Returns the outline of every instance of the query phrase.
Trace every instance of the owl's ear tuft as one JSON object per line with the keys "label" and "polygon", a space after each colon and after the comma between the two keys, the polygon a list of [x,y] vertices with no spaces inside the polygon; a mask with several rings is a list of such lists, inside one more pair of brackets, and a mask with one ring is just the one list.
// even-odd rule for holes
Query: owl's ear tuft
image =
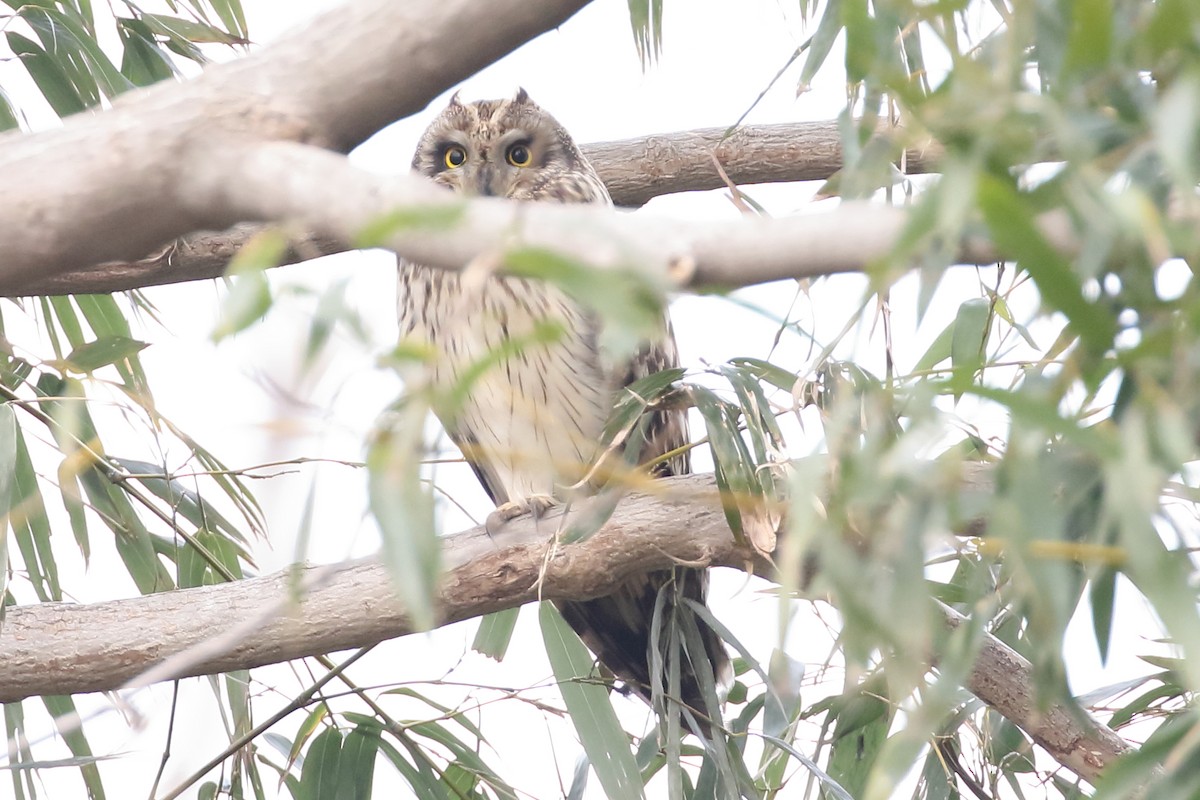
{"label": "owl's ear tuft", "polygon": [[519,104],[523,104],[531,102],[528,94],[523,87],[519,87],[514,98],[514,103]]}
{"label": "owl's ear tuft", "polygon": [[449,101],[449,106],[453,107],[457,106],[461,107],[463,105],[459,99],[460,89],[454,92]]}

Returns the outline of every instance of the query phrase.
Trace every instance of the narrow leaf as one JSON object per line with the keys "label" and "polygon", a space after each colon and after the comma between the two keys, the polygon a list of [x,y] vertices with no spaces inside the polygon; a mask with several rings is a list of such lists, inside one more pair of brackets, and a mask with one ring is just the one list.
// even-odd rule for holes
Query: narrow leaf
{"label": "narrow leaf", "polygon": [[548,656],[556,679],[580,741],[607,796],[612,800],[643,797],[641,778],[626,735],[620,726],[604,686],[588,681],[592,673],[592,657],[573,630],[569,627],[551,603],[544,602],[539,605],[539,617]]}
{"label": "narrow leaf", "polygon": [[481,619],[480,624],[472,644],[472,649],[497,661],[502,661],[507,651],[519,614],[520,608],[512,608],[488,614]]}

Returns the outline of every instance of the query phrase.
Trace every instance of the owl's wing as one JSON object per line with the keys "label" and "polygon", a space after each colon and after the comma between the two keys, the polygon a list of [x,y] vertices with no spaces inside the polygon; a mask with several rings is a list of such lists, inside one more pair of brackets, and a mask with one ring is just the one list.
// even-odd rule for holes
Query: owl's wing
{"label": "owl's wing", "polygon": [[477,440],[469,430],[450,424],[442,425],[452,442],[457,446],[472,469],[482,487],[497,507],[509,501],[508,493],[490,460],[482,456]]}
{"label": "owl's wing", "polygon": [[[601,663],[648,702],[652,702],[651,632],[658,595],[666,591],[663,614],[692,613],[679,599],[684,598],[705,604],[709,577],[706,569],[678,567],[635,576],[609,595],[589,601],[559,603],[560,613],[591,649]],[[687,653],[690,662],[681,664],[681,702],[698,712],[702,720],[706,707],[696,672],[699,659],[706,656],[717,685],[726,688],[732,680],[732,668],[725,647],[715,632],[693,614],[704,645],[705,654]],[[652,411],[638,463],[649,462],[688,443],[687,411],[678,407]],[[679,360],[675,341],[668,318],[665,337],[647,344],[626,364],[620,383],[622,387],[655,373],[678,366]],[[686,450],[655,466],[652,473],[659,478],[690,473],[690,459]],[[707,732],[707,726],[701,723],[702,732]]]}

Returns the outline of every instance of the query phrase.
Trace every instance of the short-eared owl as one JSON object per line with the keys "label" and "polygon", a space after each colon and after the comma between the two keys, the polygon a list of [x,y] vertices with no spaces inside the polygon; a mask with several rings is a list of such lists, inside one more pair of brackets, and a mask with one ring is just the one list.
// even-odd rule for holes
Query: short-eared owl
{"label": "short-eared owl", "polygon": [[[539,512],[555,501],[567,499],[568,487],[579,482],[597,457],[602,430],[619,388],[639,378],[676,365],[679,359],[668,323],[660,340],[646,344],[628,364],[607,364],[598,346],[598,327],[595,318],[554,287],[524,278],[490,277],[478,282],[460,281],[459,274],[402,262],[400,269],[399,313],[401,337],[426,342],[436,352],[432,378],[435,388],[448,389],[460,383],[465,373],[499,352],[511,353],[472,379],[467,397],[451,411],[438,412],[451,438],[459,445],[503,517],[528,509]],[[611,204],[606,188],[563,127],[520,90],[513,99],[461,103],[455,96],[422,136],[412,163],[415,170],[458,192],[522,200]],[[703,601],[708,578],[703,570],[679,568],[635,577],[612,595],[591,601],[559,603],[560,612],[608,669],[648,700],[651,686],[649,650],[653,611],[660,588],[676,580],[686,596]],[[680,447],[688,442],[684,410],[658,411],[649,425],[642,463]],[[701,622],[707,656],[719,680],[728,677],[729,659],[718,637]],[[683,701],[701,712],[705,709],[692,668],[684,664]],[[687,451],[656,466],[659,477],[689,472]],[[559,325],[566,334],[537,342],[534,332],[548,322]]]}

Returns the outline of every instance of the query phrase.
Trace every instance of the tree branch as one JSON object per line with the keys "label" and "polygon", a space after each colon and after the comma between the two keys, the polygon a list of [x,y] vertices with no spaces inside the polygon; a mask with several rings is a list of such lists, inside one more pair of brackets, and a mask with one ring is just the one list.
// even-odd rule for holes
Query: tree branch
{"label": "tree branch", "polygon": [[[746,126],[725,139],[726,128],[708,128],[581,145],[618,206],[637,207],[657,196],[679,192],[719,189],[727,185],[712,163],[715,156],[736,185],[827,179],[843,166],[838,124],[833,121]],[[151,256],[134,261],[104,263],[74,271],[37,278],[11,289],[0,290],[0,296],[17,296],[112,292],[164,284],[213,278],[223,275],[230,259],[265,226],[245,222],[223,232],[206,232],[182,237]],[[350,250],[350,246],[333,238],[309,234],[293,234],[291,249],[284,255],[281,266]],[[940,145],[931,143],[924,147],[905,151],[906,168],[911,175],[931,171],[941,153]]]}
{"label": "tree branch", "polygon": [[[581,149],[597,171],[617,205],[635,207],[663,194],[724,188],[726,184],[713,162],[715,157],[735,185],[798,181],[826,180],[843,167],[841,135],[837,121],[819,121],[741,127],[726,137],[727,128],[709,128],[582,145]],[[939,144],[931,142],[924,146],[903,151],[906,170],[911,174],[931,172],[943,152]]]}
{"label": "tree branch", "polygon": [[[13,702],[33,695],[74,693],[128,688],[174,678],[251,668],[331,651],[364,646],[414,631],[401,605],[395,598],[385,568],[372,560],[300,569],[237,582],[85,605],[42,604],[9,608],[0,636],[0,663],[5,665],[0,702]],[[445,572],[436,600],[439,626],[539,599],[587,599],[607,594],[632,575],[684,562],[734,567],[774,579],[772,563],[737,544],[729,532],[713,476],[697,475],[663,480],[658,495],[632,494],[623,500],[606,526],[584,542],[554,547],[552,541],[554,519],[517,520],[490,537],[481,526],[444,539]],[[1022,728],[1058,760],[1090,781],[1129,746],[1107,727],[1060,706],[1038,709],[1030,663],[989,635],[969,677],[967,688]],[[982,465],[965,477],[976,489],[991,479]],[[964,619],[946,607],[946,625],[956,627]]]}
{"label": "tree branch", "polygon": [[[439,92],[532,36],[567,19],[585,0],[501,0],[485,5],[463,0],[392,3],[387,0],[360,0],[242,61],[211,68],[195,81],[130,92],[108,112],[70,118],[62,130],[0,137],[0,172],[6,176],[8,214],[0,216],[0,293],[17,296],[45,286],[58,275],[108,261],[129,261],[182,236],[256,221],[294,225],[345,248],[358,243],[361,232],[396,210],[441,210],[461,215],[454,234],[409,226],[378,242],[415,261],[452,270],[473,262],[499,267],[512,247],[546,247],[598,268],[636,268],[680,286],[737,286],[789,277],[809,277],[862,269],[891,255],[909,218],[903,208],[849,203],[827,214],[776,220],[744,219],[717,226],[642,219],[586,207],[569,208],[450,197],[414,175],[382,177],[356,169],[340,154],[388,121],[416,111]],[[763,164],[764,153],[792,166],[791,178],[827,173],[837,155],[836,138],[827,126],[809,129],[821,158],[799,159],[800,144],[761,128],[717,146],[722,132],[704,130],[669,143],[651,136],[631,162],[661,173],[663,184],[685,189],[714,185],[715,166],[703,163],[714,145],[739,179],[756,180],[772,174]],[[162,251],[137,278],[153,281],[212,276],[226,245],[210,236]],[[962,263],[989,263],[999,255],[985,241],[967,240],[959,246]],[[1069,226],[1060,222],[1046,233],[1059,250],[1075,249]],[[131,281],[130,270],[102,269],[110,283]],[[182,251],[198,254],[186,273],[175,260]],[[316,47],[324,53],[321,70],[306,68]]]}
{"label": "tree branch", "polygon": [[[216,139],[192,145],[193,165],[175,171],[176,214],[180,219],[205,220],[208,227],[221,228],[246,220],[290,223],[343,243],[356,242],[362,232],[398,210],[413,210],[454,220],[454,236],[446,236],[444,225],[424,226],[402,225],[374,245],[385,245],[408,259],[434,267],[456,269],[473,262],[502,267],[504,254],[515,248],[546,248],[598,269],[637,269],[655,279],[683,286],[738,286],[789,277],[810,277],[860,269],[891,254],[907,222],[904,209],[876,204],[847,203],[825,214],[776,219],[740,219],[718,224],[647,218],[584,205],[522,204],[491,198],[463,199],[416,175],[380,176],[354,167],[344,156],[319,148],[283,141]],[[70,241],[31,252],[4,241],[0,223],[0,290],[15,294],[28,286],[27,269],[56,270],[69,261]],[[963,242],[963,263],[991,263],[997,255],[986,242]],[[107,252],[140,253],[141,239],[130,241],[108,240]],[[13,256],[7,263],[1,258],[7,247]]]}
{"label": "tree branch", "polygon": [[[0,138],[0,170],[9,193],[0,220],[0,281],[9,292],[34,279],[108,261],[136,259],[178,237],[198,230],[221,230],[238,221],[189,201],[186,175],[210,169],[204,156],[224,143],[251,140],[296,141],[346,151],[389,122],[419,111],[435,96],[540,33],[558,26],[585,4],[587,0],[495,0],[484,4],[469,0],[357,0],[320,17],[304,29],[244,59],[208,68],[198,79],[181,84],[166,82],[122,96],[110,111],[69,117],[61,129],[28,135],[13,132]],[[312,53],[321,52],[320,69],[314,68]]]}
{"label": "tree branch", "polygon": [[[385,569],[373,560],[291,570],[236,582],[85,605],[54,603],[9,607],[0,634],[0,664],[4,664],[4,680],[0,682],[0,704],[35,695],[99,691],[171,678],[247,668],[374,643],[414,631],[395,596]],[[490,536],[481,526],[443,539],[444,575],[436,601],[439,626],[539,599],[586,599],[607,594],[632,574],[672,566],[673,558],[739,567],[756,563],[763,572],[769,568],[733,542],[711,475],[672,480],[669,496],[632,495],[622,502],[606,526],[582,544],[561,547],[546,559],[554,530],[553,518],[516,520]],[[180,654],[169,671],[158,670],[148,681],[142,672]],[[218,630],[223,646],[205,647]],[[307,585],[298,602],[295,590]]]}

